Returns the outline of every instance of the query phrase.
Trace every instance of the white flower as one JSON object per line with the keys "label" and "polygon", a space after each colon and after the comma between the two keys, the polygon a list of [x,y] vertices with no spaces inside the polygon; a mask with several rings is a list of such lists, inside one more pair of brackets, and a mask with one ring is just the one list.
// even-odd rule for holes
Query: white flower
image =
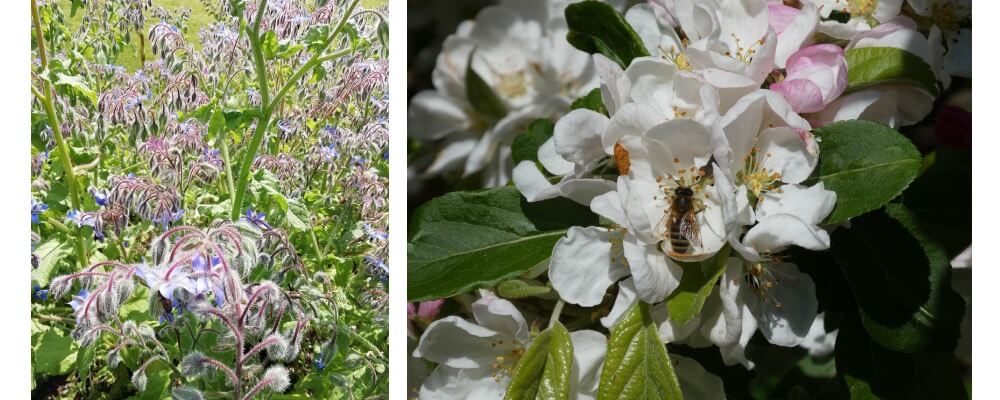
{"label": "white flower", "polygon": [[[467,21],[445,40],[433,74],[434,89],[419,93],[411,100],[408,118],[411,136],[422,140],[442,140],[440,153],[427,169],[426,174],[435,174],[454,169],[463,169],[465,176],[482,171],[484,184],[488,186],[502,185],[508,181],[512,167],[510,159],[510,144],[529,122],[537,118],[552,117],[567,109],[570,100],[583,94],[595,84],[596,76],[586,54],[573,48],[565,39],[566,30],[561,11],[568,2],[551,0],[542,7],[536,6],[524,9],[531,4],[511,1],[482,9],[475,21]],[[472,68],[497,95],[507,110],[506,115],[496,121],[475,111],[466,94],[466,70],[470,55],[473,51]]]}
{"label": "white flower", "polygon": [[533,162],[523,161],[514,169],[514,183],[529,201],[537,201],[562,196],[572,199],[582,204],[589,204],[594,197],[614,189],[614,183],[608,180],[591,178],[592,172],[606,165],[620,139],[627,136],[640,136],[651,126],[670,119],[687,118],[711,124],[718,119],[718,98],[713,88],[700,81],[696,75],[687,71],[678,71],[676,66],[663,59],[652,57],[637,57],[624,72],[615,64],[603,56],[595,55],[594,61],[601,76],[602,95],[611,117],[586,109],[573,110],[556,122],[552,138],[539,148],[538,157],[543,167],[552,174],[563,178],[555,184],[550,183]]}
{"label": "white flower", "polygon": [[898,16],[901,10],[903,0],[804,0],[804,2],[814,5],[823,18],[829,18],[832,11],[838,11],[850,14],[850,19],[845,23],[830,19],[822,21],[818,30],[823,33],[835,38],[849,40],[859,33],[869,30],[874,26],[888,21]]}
{"label": "white flower", "polygon": [[[531,343],[529,328],[522,314],[509,302],[485,291],[483,297],[471,305],[476,323],[454,316],[445,317],[432,323],[423,334],[413,355],[437,363],[437,367],[424,382],[420,390],[420,399],[502,399],[515,367]],[[578,331],[570,333],[574,351],[574,361],[571,385],[571,398],[591,398],[595,395],[606,348],[606,339],[602,334],[592,331]]]}
{"label": "white flower", "polygon": [[[727,0],[722,1],[710,0],[706,1],[678,0],[670,4],[639,5],[631,8],[626,14],[626,19],[638,33],[650,54],[664,57],[680,69],[694,71],[705,81],[718,89],[721,109],[726,109],[738,98],[759,87],[774,68],[776,50],[778,43],[775,32],[770,26],[767,4],[763,1],[746,2]],[[679,27],[686,37],[683,41],[674,30]],[[658,18],[657,14],[673,16],[671,18]],[[668,25],[675,21],[679,26]]]}
{"label": "white flower", "polygon": [[[618,226],[610,230],[599,228],[574,228],[555,245],[549,265],[549,278],[561,297],[568,302],[585,306],[598,304],[608,287],[621,277],[631,274],[635,279],[640,299],[650,303],[660,302],[679,285],[683,270],[675,260],[694,261],[709,258],[726,243],[726,222],[723,211],[730,200],[727,191],[717,189],[713,179],[703,171],[720,169],[717,164],[708,165],[712,155],[711,135],[706,127],[694,120],[676,119],[650,126],[639,136],[625,136],[617,143],[627,152],[630,166],[627,175],[619,176],[616,190],[594,197],[590,209]],[[667,228],[672,203],[679,197],[678,188],[689,188],[696,234],[684,240],[688,248],[675,248],[671,235]]]}

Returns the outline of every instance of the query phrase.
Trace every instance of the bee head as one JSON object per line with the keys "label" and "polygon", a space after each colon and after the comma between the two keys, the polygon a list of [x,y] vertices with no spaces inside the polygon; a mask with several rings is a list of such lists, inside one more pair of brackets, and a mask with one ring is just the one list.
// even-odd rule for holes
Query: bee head
{"label": "bee head", "polygon": [[693,190],[689,187],[680,186],[675,189],[674,194],[680,196],[693,196]]}

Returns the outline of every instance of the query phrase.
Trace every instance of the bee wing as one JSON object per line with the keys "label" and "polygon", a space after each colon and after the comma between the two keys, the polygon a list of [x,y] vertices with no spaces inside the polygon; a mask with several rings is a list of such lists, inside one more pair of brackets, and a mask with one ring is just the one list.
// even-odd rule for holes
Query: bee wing
{"label": "bee wing", "polygon": [[679,226],[679,230],[682,236],[695,246],[700,247],[702,246],[700,235],[700,228],[695,216],[695,212],[689,212],[680,219]]}
{"label": "bee wing", "polygon": [[654,228],[654,237],[662,238],[666,238],[670,233],[673,220],[671,217],[672,214],[669,207],[664,210],[663,215],[657,223]]}

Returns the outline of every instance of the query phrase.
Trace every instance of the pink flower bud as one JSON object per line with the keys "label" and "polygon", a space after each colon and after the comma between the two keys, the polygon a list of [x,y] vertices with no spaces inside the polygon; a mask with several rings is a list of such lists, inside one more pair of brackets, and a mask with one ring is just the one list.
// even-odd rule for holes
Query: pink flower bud
{"label": "pink flower bud", "polygon": [[848,77],[847,65],[843,49],[837,45],[829,44],[820,44],[804,48],[793,54],[786,63],[786,76],[784,80],[771,85],[770,89],[782,94],[796,112],[803,113],[819,112],[843,93],[847,86]]}
{"label": "pink flower bud", "polygon": [[408,303],[408,319],[412,320],[418,318],[423,321],[428,322],[433,321],[439,312],[444,303],[445,299],[439,299],[435,300],[422,302],[416,306],[412,303]]}

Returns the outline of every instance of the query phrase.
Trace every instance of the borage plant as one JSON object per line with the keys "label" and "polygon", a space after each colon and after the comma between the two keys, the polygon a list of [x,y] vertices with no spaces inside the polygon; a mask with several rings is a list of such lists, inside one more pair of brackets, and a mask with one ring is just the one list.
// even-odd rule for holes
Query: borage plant
{"label": "borage plant", "polygon": [[[32,296],[33,396],[52,398],[261,398],[275,395],[360,398],[387,394],[387,163],[385,9],[362,9],[358,1],[231,1],[192,3],[193,10],[170,10],[148,1],[32,2],[34,56],[32,133]],[[137,63],[122,43],[131,36],[140,37]]]}
{"label": "borage plant", "polygon": [[422,205],[412,216],[408,257],[412,364],[425,373],[409,385],[419,398],[586,398],[611,399],[832,398],[966,398],[963,376],[972,364],[955,353],[967,305],[951,284],[952,266],[968,266],[969,258],[960,256],[971,244],[969,129],[958,124],[971,115],[959,107],[935,107],[935,101],[967,90],[970,8],[961,2],[654,0],[629,7],[595,1],[547,1],[542,8],[508,0],[486,8],[445,41],[434,71],[434,88],[411,99],[411,129],[433,160],[419,179],[464,166],[464,178],[480,171],[486,186],[501,185],[509,175],[514,185],[445,194]]}

